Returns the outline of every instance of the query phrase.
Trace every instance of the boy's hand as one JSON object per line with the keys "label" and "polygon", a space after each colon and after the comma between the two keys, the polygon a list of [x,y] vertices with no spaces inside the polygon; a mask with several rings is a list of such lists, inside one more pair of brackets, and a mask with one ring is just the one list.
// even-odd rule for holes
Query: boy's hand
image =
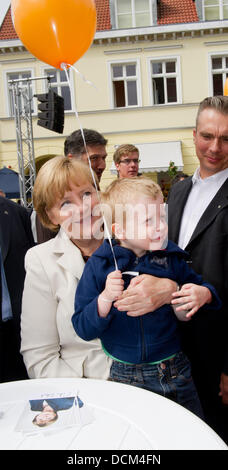
{"label": "boy's hand", "polygon": [[121,271],[117,270],[112,272],[107,276],[105,288],[103,292],[101,293],[101,297],[102,297],[111,302],[115,300],[122,294],[124,287],[124,282],[122,278],[122,274]]}
{"label": "boy's hand", "polygon": [[[196,285],[197,284],[187,283],[189,284],[184,284],[180,290],[172,294],[173,299],[170,304],[177,306],[176,310],[179,311],[184,310],[188,311],[185,318],[189,318],[197,312],[200,307],[207,303],[210,303],[212,299],[212,295],[210,291],[207,287]],[[179,308],[178,306],[179,302],[181,304]]]}

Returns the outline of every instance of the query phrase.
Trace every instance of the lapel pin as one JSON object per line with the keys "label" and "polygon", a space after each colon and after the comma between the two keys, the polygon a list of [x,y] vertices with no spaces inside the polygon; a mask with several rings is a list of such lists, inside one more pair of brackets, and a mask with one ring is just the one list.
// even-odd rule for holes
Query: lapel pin
{"label": "lapel pin", "polygon": [[222,208],[221,207],[221,205],[218,205],[218,209]]}
{"label": "lapel pin", "polygon": [[7,212],[5,209],[4,214],[8,215],[8,210]]}

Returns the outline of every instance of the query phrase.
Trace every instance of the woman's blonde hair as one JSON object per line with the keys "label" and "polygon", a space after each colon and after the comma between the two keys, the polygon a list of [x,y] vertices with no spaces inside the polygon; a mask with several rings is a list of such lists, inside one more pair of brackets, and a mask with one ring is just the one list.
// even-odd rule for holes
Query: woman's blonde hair
{"label": "woman's blonde hair", "polygon": [[[53,207],[57,200],[62,198],[64,196],[65,192],[70,190],[70,184],[73,184],[78,187],[88,182],[94,186],[94,181],[89,167],[86,163],[76,159],[77,158],[70,158],[63,156],[58,156],[49,160],[40,168],[35,181],[33,193],[33,204],[42,224],[46,227],[52,230],[57,230],[58,227],[52,223],[47,214],[47,210],[49,210]],[[94,174],[98,188],[98,183],[97,176]]]}

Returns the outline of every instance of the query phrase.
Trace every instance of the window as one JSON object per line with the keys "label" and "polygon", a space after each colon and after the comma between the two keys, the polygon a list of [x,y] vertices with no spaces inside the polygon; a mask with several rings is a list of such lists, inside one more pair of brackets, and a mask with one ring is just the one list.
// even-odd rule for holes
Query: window
{"label": "window", "polygon": [[138,62],[133,62],[123,63],[111,63],[111,70],[112,92],[112,103],[115,108],[123,107],[138,106],[140,102],[139,82],[138,73],[139,66]]}
{"label": "window", "polygon": [[213,96],[218,95],[223,95],[224,88],[225,82],[228,76],[228,53],[227,55],[221,56],[211,56],[211,62],[212,84],[212,92]]}
{"label": "window", "polygon": [[139,27],[152,25],[152,17],[151,0],[115,0],[116,12],[116,20],[117,28],[121,29],[126,28]]}
{"label": "window", "polygon": [[[7,73],[7,85],[9,97],[9,114],[11,117],[14,116],[14,99],[11,85],[10,85],[9,81],[14,80],[22,80],[18,82],[18,87],[21,93],[19,95],[19,102],[18,102],[20,114],[24,109],[28,102],[28,82],[23,79],[32,78],[31,71],[20,71],[18,72],[13,72]],[[30,81],[30,88],[29,86],[31,105],[31,112],[34,112],[33,95],[34,94],[33,87],[32,83]]]}
{"label": "window", "polygon": [[204,0],[204,19],[207,21],[211,21],[215,20],[228,19],[228,0]]}
{"label": "window", "polygon": [[180,94],[179,87],[180,89],[179,78],[179,63],[177,58],[171,58],[166,60],[159,59],[151,61],[151,73],[152,95],[152,100],[153,104],[160,105],[171,103],[175,103],[180,102]]}
{"label": "window", "polygon": [[[53,91],[64,98],[64,109],[67,110],[72,110],[71,95],[71,94],[70,90],[65,71],[64,70],[50,69],[44,69],[44,73],[46,77],[47,76],[49,75],[54,77],[50,79],[50,81],[51,87]],[[67,70],[68,75],[69,77],[69,70]]]}

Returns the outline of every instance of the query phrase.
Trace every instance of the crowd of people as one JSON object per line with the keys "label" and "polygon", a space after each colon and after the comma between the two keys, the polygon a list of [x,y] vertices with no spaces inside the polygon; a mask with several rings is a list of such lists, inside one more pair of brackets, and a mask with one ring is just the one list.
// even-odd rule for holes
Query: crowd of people
{"label": "crowd of people", "polygon": [[[228,97],[217,96],[204,99],[199,105],[193,137],[199,165],[193,176],[180,175],[168,194],[168,227],[160,187],[147,177],[139,175],[139,150],[132,144],[119,145],[113,156],[118,176],[116,180],[100,194],[99,183],[106,165],[107,141],[99,132],[87,129],[75,131],[64,142],[64,156],[57,156],[46,162],[39,171],[34,186],[32,215],[24,208],[0,194],[0,259],[1,263],[0,342],[0,382],[30,378],[65,377],[84,377],[119,381],[151,390],[178,402],[202,418],[228,443],[228,344],[226,338],[228,323],[228,248]],[[106,227],[106,210],[108,219],[111,213],[111,224]],[[181,311],[185,322],[176,318]],[[122,208],[119,217],[115,210],[117,206]],[[135,368],[140,379],[135,380]]]}

